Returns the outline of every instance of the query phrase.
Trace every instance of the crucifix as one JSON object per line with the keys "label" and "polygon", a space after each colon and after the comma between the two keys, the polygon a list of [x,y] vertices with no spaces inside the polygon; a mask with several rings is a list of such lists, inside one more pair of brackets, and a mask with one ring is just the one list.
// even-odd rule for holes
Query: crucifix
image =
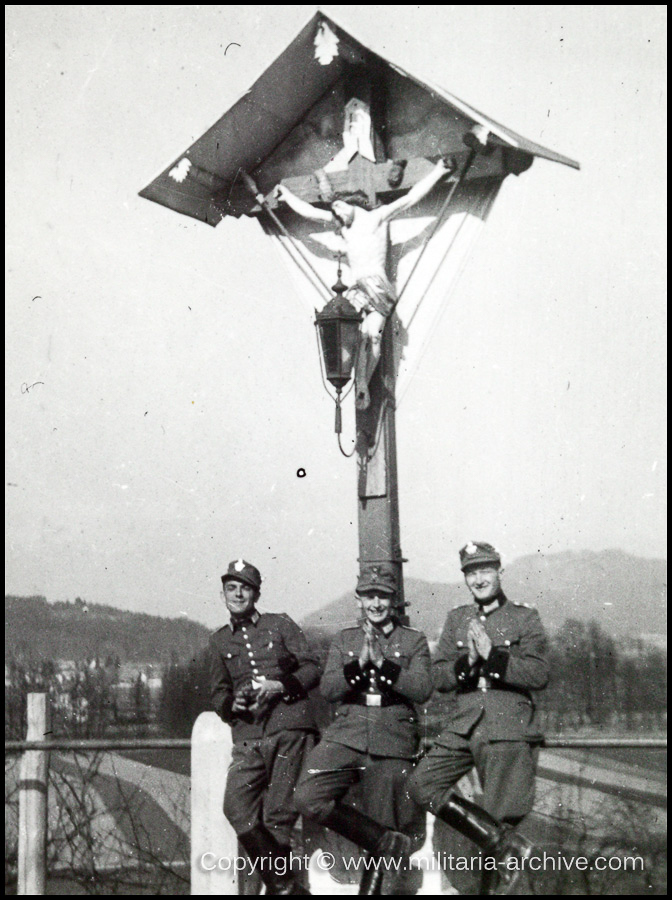
{"label": "crucifix", "polygon": [[[394,570],[398,585],[398,613],[401,617],[404,606],[398,499],[395,421],[395,384],[394,335],[401,325],[395,313],[398,298],[387,273],[387,212],[403,211],[427,193],[442,178],[449,186],[434,227],[438,226],[458,186],[468,179],[487,178],[500,179],[509,172],[517,174],[530,166],[532,156],[493,137],[484,125],[474,123],[457,145],[451,128],[431,140],[428,156],[410,156],[406,159],[390,158],[387,148],[388,124],[388,79],[384,63],[371,57],[363,64],[344,64],[341,75],[343,106],[342,146],[325,165],[310,173],[282,178],[278,186],[262,168],[255,174],[261,190],[242,168],[232,182],[216,177],[189,160],[188,177],[210,193],[214,204],[222,215],[265,215],[286,238],[293,239],[282,220],[285,202],[302,215],[333,224],[339,197],[361,198],[354,211],[354,222],[338,222],[353,281],[344,292],[364,315],[361,334],[367,341],[368,357],[360,352],[356,377],[356,450],[358,468],[359,569],[380,566]],[[174,171],[173,180],[187,177],[187,173]],[[424,252],[424,246],[414,264],[413,272]],[[372,228],[372,216],[382,220]]]}
{"label": "crucifix", "polygon": [[[343,148],[323,168],[308,176],[286,178],[265,197],[257,194],[260,209],[275,217],[274,209],[284,202],[303,218],[333,225],[338,232],[355,282],[344,294],[363,313],[362,334],[355,377],[356,401],[356,449],[359,472],[358,484],[360,568],[393,568],[397,582],[397,614],[403,619],[404,601],[399,521],[395,421],[395,373],[393,351],[394,310],[398,299],[387,272],[390,219],[422,200],[441,179],[451,180],[453,191],[475,158],[476,148],[467,149],[461,169],[454,157],[433,163],[429,159],[391,160],[386,158],[382,109],[385,97],[383,85],[371,79],[370,70],[348,77],[344,115]],[[488,153],[487,132],[481,138],[482,150]]]}

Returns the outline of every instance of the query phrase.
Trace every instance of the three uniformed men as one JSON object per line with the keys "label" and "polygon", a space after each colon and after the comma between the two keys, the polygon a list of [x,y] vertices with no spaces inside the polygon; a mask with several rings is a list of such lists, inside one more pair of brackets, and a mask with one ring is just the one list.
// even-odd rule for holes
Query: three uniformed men
{"label": "three uniformed men", "polygon": [[[527,856],[532,846],[511,830],[533,807],[535,767],[534,744],[542,740],[534,725],[534,705],[530,691],[542,689],[548,680],[545,632],[536,611],[509,601],[501,588],[501,557],[489,543],[469,542],[460,552],[460,564],[474,602],[449,612],[433,664],[435,688],[451,698],[442,733],[411,775],[419,747],[418,715],[413,704],[426,702],[432,691],[431,661],[425,635],[398,623],[392,612],[396,586],[394,572],[383,565],[363,570],[355,593],[363,615],[360,625],[340,631],[331,645],[319,689],[327,700],[338,703],[334,720],[313,750],[315,726],[305,693],[319,681],[319,669],[300,629],[289,617],[256,611],[261,579],[257,568],[240,560],[231,564],[222,579],[231,622],[214,634],[211,640],[213,700],[216,711],[233,727],[234,751],[225,794],[224,810],[250,857],[288,858],[290,834],[299,812],[350,839],[372,855],[407,860],[421,834],[417,829],[417,804],[460,831],[496,860],[498,876],[484,885],[483,893],[496,890],[500,879],[510,891],[517,871],[506,866],[510,858]],[[484,791],[482,808],[452,792],[457,782],[475,766]],[[291,874],[269,875],[262,872],[269,893],[304,893]],[[349,788],[359,781],[365,788],[359,809],[342,802]]]}

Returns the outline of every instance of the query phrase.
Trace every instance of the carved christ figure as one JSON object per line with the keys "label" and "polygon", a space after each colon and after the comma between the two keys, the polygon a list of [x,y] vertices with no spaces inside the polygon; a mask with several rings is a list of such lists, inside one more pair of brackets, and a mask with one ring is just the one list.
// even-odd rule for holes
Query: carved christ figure
{"label": "carved christ figure", "polygon": [[368,383],[380,359],[382,336],[385,324],[396,303],[396,291],[387,274],[387,263],[389,243],[389,223],[393,218],[409,209],[425,197],[443,176],[454,169],[452,161],[441,159],[432,170],[402,197],[388,204],[372,208],[364,191],[337,194],[329,209],[321,209],[297,197],[283,184],[276,185],[275,196],[307,220],[332,224],[340,238],[341,250],[345,253],[354,281],[345,295],[353,305],[365,315],[361,325],[362,340],[355,377],[356,385],[356,407],[365,410],[369,404]]}

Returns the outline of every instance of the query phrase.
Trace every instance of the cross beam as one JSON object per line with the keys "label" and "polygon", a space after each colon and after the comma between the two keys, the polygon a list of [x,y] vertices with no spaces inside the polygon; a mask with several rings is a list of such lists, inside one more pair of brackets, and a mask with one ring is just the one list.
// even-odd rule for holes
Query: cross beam
{"label": "cross beam", "polygon": [[[357,154],[345,170],[325,173],[333,193],[363,190],[373,204],[378,199],[389,202],[410,189],[430,171],[438,157],[417,157],[401,161],[387,160],[374,163]],[[253,199],[240,178],[232,186],[215,175],[192,164],[188,174],[203,187],[212,191],[213,201],[224,215],[260,215],[263,207]],[[466,174],[466,181],[490,177],[503,177],[509,174],[517,175],[529,168],[534,158],[530,154],[510,147],[496,146],[489,155],[478,154]],[[316,205],[327,205],[329,201],[320,178],[316,172],[307,175],[287,177],[281,181],[299,198]],[[274,185],[264,184],[255,173],[251,173],[260,184],[267,205],[274,210],[280,205],[273,195]],[[466,150],[451,154],[456,164],[456,172],[461,172],[470,151]],[[445,181],[455,180],[456,176],[452,176]]]}
{"label": "cross beam", "polygon": [[[363,191],[371,203],[375,203],[379,196],[385,196],[387,200],[392,199],[393,195],[405,193],[433,169],[433,162],[424,158],[417,158],[402,162],[388,161],[377,163],[371,162],[358,154],[345,170],[326,173],[321,177],[316,174],[300,177],[291,177],[282,180],[282,184],[286,186],[297,196],[312,204],[328,204],[331,199],[327,191],[330,186],[332,193]],[[277,201],[270,195],[267,199],[277,205]]]}

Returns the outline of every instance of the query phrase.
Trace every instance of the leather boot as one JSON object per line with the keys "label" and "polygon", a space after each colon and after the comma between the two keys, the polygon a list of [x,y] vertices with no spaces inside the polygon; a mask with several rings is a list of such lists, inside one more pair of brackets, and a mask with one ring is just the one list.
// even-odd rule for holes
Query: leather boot
{"label": "leather boot", "polygon": [[435,810],[435,815],[465,836],[487,853],[494,853],[500,838],[502,827],[498,821],[483,809],[472,802],[453,793],[446,802],[439,808]]}
{"label": "leather boot", "polygon": [[[369,852],[374,860],[399,860],[399,868],[408,864],[411,850],[411,839],[406,835],[389,829],[352,807],[336,804],[327,817],[320,823],[343,836]],[[388,868],[381,864],[365,868],[360,883],[360,894],[375,895],[381,892],[383,877]],[[398,871],[391,864],[390,871]]]}
{"label": "leather boot", "polygon": [[270,833],[263,826],[258,824],[252,830],[238,836],[239,842],[243,847],[253,863],[258,860],[258,871],[269,895],[287,895],[310,894],[307,890],[297,883],[288,865],[292,848],[280,845]]}
{"label": "leather boot", "polygon": [[[372,865],[364,868],[360,881],[358,895],[381,895],[383,879],[385,873],[382,867]],[[371,859],[370,853],[366,856]]]}
{"label": "leather boot", "polygon": [[342,804],[335,804],[333,809],[326,818],[319,820],[321,824],[343,836],[375,856],[395,856],[410,855],[411,839],[405,835],[387,828],[359,811],[353,807],[347,807]]}
{"label": "leather boot", "polygon": [[[302,882],[302,873],[292,870],[291,866],[292,852],[292,846],[281,844],[269,834],[269,837],[277,844],[278,852],[275,858],[276,863],[280,860],[285,860],[284,864],[276,868],[286,873],[282,876],[277,878],[278,888],[275,892],[279,894],[300,895],[310,895],[310,891],[306,888]],[[268,894],[272,893],[269,889]]]}
{"label": "leather boot", "polygon": [[[497,893],[511,893],[522,872],[522,861],[530,855],[533,848],[531,843],[513,831],[510,826],[502,824],[482,808],[460,796],[452,794],[446,802],[435,811],[436,815],[476,844],[487,855],[494,857],[497,868],[495,872],[489,871],[484,872],[481,882],[481,896]],[[509,860],[516,859],[516,867],[509,867]]]}

